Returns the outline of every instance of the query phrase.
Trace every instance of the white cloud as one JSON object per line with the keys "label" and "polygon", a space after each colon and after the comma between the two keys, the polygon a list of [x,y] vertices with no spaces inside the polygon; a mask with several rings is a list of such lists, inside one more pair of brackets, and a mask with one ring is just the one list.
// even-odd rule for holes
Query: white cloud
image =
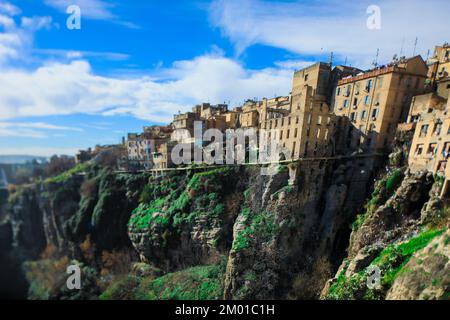
{"label": "white cloud", "polygon": [[57,63],[43,66],[34,71],[8,70],[0,74],[0,119],[11,119],[20,117],[54,115],[64,115],[78,113],[113,115],[122,114],[130,114],[140,118],[158,122],[167,122],[180,110],[186,110],[196,103],[206,101],[214,103],[232,100],[233,103],[238,103],[250,97],[262,97],[266,95],[288,94],[290,88],[292,73],[290,69],[245,70],[239,63],[221,56],[206,55],[190,60],[176,62],[157,79],[144,77],[125,79],[98,76],[93,73],[88,62],[81,60],[71,62],[67,64]]}
{"label": "white cloud", "polygon": [[49,28],[52,24],[52,17],[21,17],[20,24],[17,24],[13,17],[13,15],[20,13],[19,9],[15,10],[13,6],[3,1],[0,5],[0,66],[4,65],[12,60],[25,59],[28,57],[28,51],[32,48],[34,37],[34,33],[39,30],[45,28]]}
{"label": "white cloud", "polygon": [[71,127],[63,126],[59,126],[41,122],[28,122],[30,123],[22,122],[0,122],[0,137],[19,137],[40,138],[44,138],[48,137],[48,133],[46,131],[50,130],[67,131],[83,131],[82,129]]}
{"label": "white cloud", "polygon": [[[418,52],[424,55],[437,44],[442,44],[450,33],[450,24],[446,23],[450,6],[449,0],[436,0],[424,1],[420,0],[376,1],[371,0],[355,1],[346,1],[328,0],[320,2],[273,2],[254,0],[217,0],[210,6],[210,15],[212,24],[220,29],[234,44],[238,53],[255,44],[261,44],[284,49],[294,53],[310,55],[321,55],[324,59],[331,51],[343,58],[347,55],[351,63],[368,65],[374,59],[377,48],[380,48],[380,60],[389,61],[395,53],[399,53],[403,41],[405,41],[404,55],[412,55],[416,35],[419,39]],[[381,10],[381,30],[369,30],[366,25],[369,15],[365,12],[370,4],[377,4]]]}
{"label": "white cloud", "polygon": [[[34,53],[47,55],[53,58],[48,60],[59,62],[45,63],[34,69],[21,69],[6,67],[0,74],[0,120],[14,119],[22,117],[56,115],[67,115],[77,113],[110,115],[129,114],[154,122],[170,122],[176,112],[189,110],[194,104],[201,102],[219,103],[229,101],[233,104],[238,104],[249,98],[288,94],[291,86],[292,68],[299,65],[300,61],[280,63],[278,67],[258,70],[248,70],[240,63],[224,57],[221,48],[213,47],[211,53],[188,60],[177,61],[165,69],[160,66],[150,73],[151,77],[138,75],[121,78],[117,76],[100,76],[95,74],[86,58],[98,58],[124,60],[128,58],[126,54],[82,51],[42,50],[32,48],[34,32],[51,25],[51,19],[47,17],[39,17],[27,18],[23,17],[21,26],[12,25],[8,31],[0,34],[0,62],[3,53],[3,61],[20,58],[26,54],[30,56]],[[41,128],[21,127],[15,131],[29,136],[42,137],[42,132],[35,132]],[[11,128],[3,127],[3,135],[12,135]],[[63,5],[63,1],[58,1],[57,5]]]}
{"label": "white cloud", "polygon": [[7,2],[1,1],[0,4],[0,12],[8,15],[11,16],[17,15],[21,13],[21,10],[17,7]]}
{"label": "white cloud", "polygon": [[89,58],[104,59],[114,61],[122,61],[127,60],[131,57],[127,54],[114,52],[107,52],[85,51],[72,50],[50,49],[33,49],[33,53],[40,54],[52,57],[67,59],[71,60],[76,59]]}

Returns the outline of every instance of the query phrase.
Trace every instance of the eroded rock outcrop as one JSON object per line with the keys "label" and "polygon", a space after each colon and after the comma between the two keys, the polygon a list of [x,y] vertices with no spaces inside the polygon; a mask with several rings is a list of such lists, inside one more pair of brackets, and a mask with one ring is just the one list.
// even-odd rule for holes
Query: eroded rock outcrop
{"label": "eroded rock outcrop", "polygon": [[[322,298],[331,299],[448,299],[449,286],[448,257],[449,243],[444,241],[449,237],[444,233],[448,232],[448,214],[437,194],[441,187],[441,180],[426,172],[410,173],[407,169],[404,175],[400,169],[392,169],[376,186],[371,198],[366,206],[366,213],[359,215],[353,226],[347,257],[340,267],[335,277],[328,282],[322,293]],[[435,281],[429,278],[437,277]]]}
{"label": "eroded rock outcrop", "polygon": [[450,300],[450,231],[448,231],[437,237],[427,245],[424,249],[417,251],[403,268],[395,280],[391,288],[387,294],[386,298],[394,300],[406,300],[417,299],[426,300],[435,299]]}

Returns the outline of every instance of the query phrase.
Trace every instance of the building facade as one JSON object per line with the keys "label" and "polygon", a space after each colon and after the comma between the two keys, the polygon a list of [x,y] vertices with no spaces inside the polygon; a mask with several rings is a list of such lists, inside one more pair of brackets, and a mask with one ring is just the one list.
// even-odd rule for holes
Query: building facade
{"label": "building facade", "polygon": [[406,120],[411,102],[413,96],[423,92],[427,75],[427,66],[420,56],[407,59],[403,58],[392,63],[358,75],[340,80],[335,92],[334,103],[334,113],[338,116],[342,116],[349,119],[347,126],[340,129],[345,137],[345,144],[344,149],[351,151],[360,149],[371,152],[387,150],[394,138],[398,123]]}

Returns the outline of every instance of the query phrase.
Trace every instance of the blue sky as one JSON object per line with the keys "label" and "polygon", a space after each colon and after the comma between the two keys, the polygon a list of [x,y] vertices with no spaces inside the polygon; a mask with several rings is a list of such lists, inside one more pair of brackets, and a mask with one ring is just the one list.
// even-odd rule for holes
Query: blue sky
{"label": "blue sky", "polygon": [[[419,38],[416,52],[426,57],[427,50],[450,39],[450,25],[445,23],[450,5],[446,0],[416,1],[360,1],[353,3],[334,0],[319,1],[271,1],[249,0],[212,1],[84,0],[0,0],[0,109],[0,154],[28,154],[48,156],[55,153],[73,154],[76,150],[99,144],[117,143],[128,132],[139,132],[144,125],[169,122],[174,113],[190,109],[193,104],[202,102],[238,104],[248,98],[289,94],[292,74],[294,70],[320,60],[327,61],[331,50],[335,55],[335,63],[347,63],[363,68],[369,67],[379,47],[381,62],[387,62],[396,52],[412,56],[415,37]],[[81,30],[68,30],[66,8],[73,3],[81,8]],[[371,3],[379,6],[381,13],[381,29],[369,30],[366,25],[368,7]]]}

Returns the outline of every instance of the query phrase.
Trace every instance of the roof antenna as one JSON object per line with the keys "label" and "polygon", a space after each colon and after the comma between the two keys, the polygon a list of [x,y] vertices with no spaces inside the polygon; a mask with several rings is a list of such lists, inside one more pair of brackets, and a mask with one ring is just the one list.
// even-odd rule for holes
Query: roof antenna
{"label": "roof antenna", "polygon": [[331,68],[333,64],[333,52],[331,51],[330,55],[330,59],[329,64]]}
{"label": "roof antenna", "polygon": [[418,37],[416,37],[415,40],[414,49],[413,54],[413,58],[415,56],[418,42]]}
{"label": "roof antenna", "polygon": [[375,59],[373,63],[373,66],[376,67],[378,66],[379,50],[380,51],[378,47],[377,50],[377,51]]}
{"label": "roof antenna", "polygon": [[345,59],[344,66],[346,66],[348,61],[348,57],[346,55]]}
{"label": "roof antenna", "polygon": [[403,55],[405,41],[405,37],[404,39],[403,37],[402,42],[400,53],[400,59]]}

